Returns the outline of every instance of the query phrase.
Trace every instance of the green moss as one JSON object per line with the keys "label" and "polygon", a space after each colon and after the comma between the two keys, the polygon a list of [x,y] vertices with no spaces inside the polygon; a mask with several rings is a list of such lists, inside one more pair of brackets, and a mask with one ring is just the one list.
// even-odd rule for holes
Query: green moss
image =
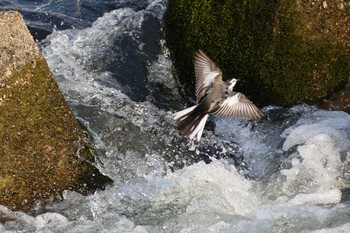
{"label": "green moss", "polygon": [[167,43],[172,55],[180,82],[184,85],[184,94],[194,96],[194,70],[192,60],[193,53],[199,48],[205,51],[222,70],[224,75],[224,79],[235,77],[240,79],[237,89],[245,93],[260,105],[272,104],[285,105],[290,105],[312,99],[323,98],[345,84],[349,76],[350,70],[350,60],[344,49],[338,46],[334,46],[328,37],[317,40],[307,36],[303,13],[294,1],[242,0],[233,1],[225,0],[221,1],[209,0],[175,0],[169,2],[165,23]]}
{"label": "green moss", "polygon": [[4,82],[0,92],[1,103],[0,124],[0,138],[1,142],[0,153],[1,174],[0,179],[0,204],[5,205],[14,210],[30,210],[37,201],[43,202],[59,196],[63,190],[69,189],[86,193],[104,185],[109,179],[100,174],[97,169],[89,164],[94,161],[93,155],[85,143],[86,136],[74,117],[52,76],[43,57],[33,58],[36,64],[34,68],[31,61],[20,71],[16,72]]}

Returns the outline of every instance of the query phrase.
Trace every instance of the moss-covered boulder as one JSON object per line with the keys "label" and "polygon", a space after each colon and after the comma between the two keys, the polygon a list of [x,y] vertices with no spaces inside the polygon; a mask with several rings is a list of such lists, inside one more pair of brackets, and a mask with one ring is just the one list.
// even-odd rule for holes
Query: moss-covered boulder
{"label": "moss-covered boulder", "polygon": [[217,64],[223,71],[224,79],[235,77],[240,79],[237,89],[245,93],[260,105],[275,104],[286,106],[301,102],[324,98],[345,85],[349,79],[350,69],[349,43],[350,39],[349,27],[350,23],[350,11],[346,2],[335,0],[320,1],[286,0],[271,1],[267,0],[239,0],[235,1],[227,0],[169,0],[165,24],[167,44],[172,54],[179,80],[184,86],[185,94],[194,94],[194,72],[192,58],[194,51],[200,48],[206,52]]}
{"label": "moss-covered boulder", "polygon": [[109,179],[100,174],[98,170],[90,164],[94,159],[93,155],[86,143],[86,135],[79,125],[59,90],[45,61],[19,13],[15,12],[0,12],[0,131],[0,203],[14,210],[22,210],[27,211],[32,210],[33,206],[59,196],[63,190],[68,189],[86,193],[98,187],[102,187]]}

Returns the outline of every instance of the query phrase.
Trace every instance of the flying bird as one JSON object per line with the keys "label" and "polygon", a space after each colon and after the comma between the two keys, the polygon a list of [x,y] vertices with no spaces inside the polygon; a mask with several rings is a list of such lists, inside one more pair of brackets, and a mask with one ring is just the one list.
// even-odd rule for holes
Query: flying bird
{"label": "flying bird", "polygon": [[176,122],[178,130],[191,139],[197,136],[197,141],[200,141],[206,121],[207,121],[209,114],[226,117],[232,117],[241,118],[249,120],[260,120],[264,115],[261,110],[257,107],[242,93],[233,91],[233,88],[236,84],[238,80],[234,78],[225,82],[222,79],[222,72],[216,65],[202,50],[198,50],[194,56],[194,61],[196,81],[195,89],[196,93],[196,105],[185,109],[174,114],[173,117]]}

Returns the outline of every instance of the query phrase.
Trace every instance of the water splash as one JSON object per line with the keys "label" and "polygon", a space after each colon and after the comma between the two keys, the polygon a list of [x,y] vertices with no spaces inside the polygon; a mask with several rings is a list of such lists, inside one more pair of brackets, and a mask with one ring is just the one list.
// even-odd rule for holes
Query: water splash
{"label": "water splash", "polygon": [[[350,116],[342,112],[329,112],[305,105],[301,105],[288,109],[270,106],[263,109],[268,119],[255,123],[234,119],[215,118],[210,120],[212,129],[205,130],[201,143],[190,142],[176,132],[169,103],[182,104],[171,70],[172,65],[161,32],[161,22],[167,1],[139,1],[142,6],[133,4],[137,1],[118,1],[132,6],[108,12],[85,29],[71,29],[52,33],[43,44],[43,53],[62,91],[77,115],[93,135],[95,146],[100,153],[97,165],[103,174],[110,176],[114,182],[113,186],[85,197],[70,191],[65,191],[61,202],[52,203],[45,208],[47,212],[34,217],[23,213],[13,212],[4,207],[0,207],[1,219],[0,230],[36,232],[233,232],[324,232],[349,231],[349,205],[343,191],[348,187],[350,175],[349,137],[350,129]],[[162,97],[171,95],[168,102],[159,101]]]}

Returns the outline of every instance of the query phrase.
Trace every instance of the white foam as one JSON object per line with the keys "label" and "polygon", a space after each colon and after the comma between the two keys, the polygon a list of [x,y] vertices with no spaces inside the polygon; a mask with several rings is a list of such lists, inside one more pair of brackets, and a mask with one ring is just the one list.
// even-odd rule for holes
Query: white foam
{"label": "white foam", "polygon": [[340,190],[338,189],[330,189],[323,192],[319,192],[309,194],[301,193],[297,194],[294,198],[288,201],[289,204],[297,205],[312,204],[316,205],[319,204],[336,204],[340,202],[341,198],[342,195]]}
{"label": "white foam", "polygon": [[225,214],[243,214],[249,212],[258,205],[258,199],[250,190],[252,187],[252,183],[248,181],[237,172],[234,166],[217,161],[210,164],[206,164],[202,162],[195,164],[184,169],[170,174],[163,178],[170,184],[167,188],[162,190],[159,199],[165,203],[158,203],[164,205],[167,203],[176,201],[187,205],[186,210],[187,213],[194,213],[205,210],[208,212],[215,212]]}
{"label": "white foam", "polygon": [[[342,168],[344,165],[341,159],[341,153],[345,151],[349,151],[349,140],[348,135],[350,123],[350,115],[339,112],[328,112],[321,110],[313,113],[304,118],[302,117],[296,124],[289,128],[281,135],[287,138],[282,147],[284,151],[296,146],[296,150],[295,157],[292,162],[293,168],[282,170],[281,173],[287,177],[283,189],[286,193],[293,194],[300,192],[312,192],[317,189],[318,192],[330,190],[334,188],[340,188],[344,186],[344,182],[338,177],[341,177]],[[315,120],[310,122],[310,118]]]}
{"label": "white foam", "polygon": [[342,164],[340,160],[340,151],[333,145],[336,143],[330,135],[324,134],[319,134],[310,139],[306,144],[297,147],[298,155],[302,158],[301,160],[297,158],[293,159],[293,168],[282,170],[281,173],[286,176],[287,180],[284,185],[284,191],[290,194],[294,194],[297,192],[308,192],[316,189],[327,190],[333,188],[341,187],[342,183],[338,178],[340,175]]}
{"label": "white foam", "polygon": [[66,228],[69,223],[68,219],[62,215],[57,213],[43,213],[45,214],[38,215],[35,220],[35,225],[38,230],[40,230],[46,228]]}
{"label": "white foam", "polygon": [[310,233],[346,233],[350,232],[350,223],[345,223],[347,224],[344,224],[340,226],[332,228],[328,228],[319,230],[310,231]]}

